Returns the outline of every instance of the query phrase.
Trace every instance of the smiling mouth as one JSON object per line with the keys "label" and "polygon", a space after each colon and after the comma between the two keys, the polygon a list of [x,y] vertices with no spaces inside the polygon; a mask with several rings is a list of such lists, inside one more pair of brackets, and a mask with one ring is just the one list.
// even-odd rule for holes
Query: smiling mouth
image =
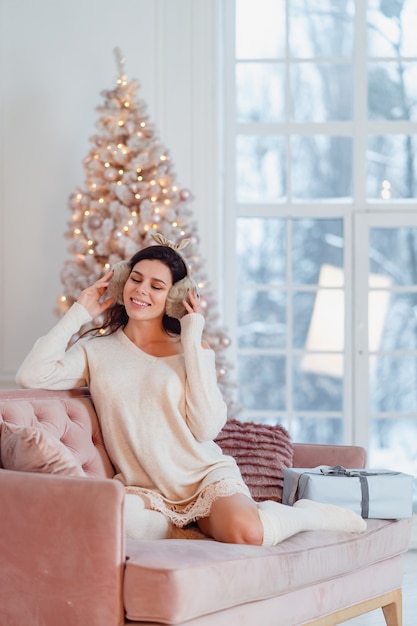
{"label": "smiling mouth", "polygon": [[132,298],[131,300],[133,304],[137,306],[142,308],[146,308],[151,305],[148,304],[148,303]]}

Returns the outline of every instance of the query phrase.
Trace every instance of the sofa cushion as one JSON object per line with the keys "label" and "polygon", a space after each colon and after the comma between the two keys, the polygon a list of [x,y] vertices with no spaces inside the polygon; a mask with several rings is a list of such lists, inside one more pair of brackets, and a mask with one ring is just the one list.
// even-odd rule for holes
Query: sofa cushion
{"label": "sofa cushion", "polygon": [[41,428],[18,426],[4,421],[1,425],[1,459],[3,467],[10,470],[32,472],[47,473],[72,476],[85,476],[85,473],[68,448],[55,437]]}
{"label": "sofa cushion", "polygon": [[253,499],[257,501],[272,500],[280,502],[282,500],[283,480],[284,468],[292,467],[293,457],[293,446],[288,432],[282,425],[271,425],[249,422],[242,422],[236,419],[229,419],[216,439],[216,443],[221,447],[224,453],[234,457],[240,469],[243,478],[250,490]]}
{"label": "sofa cushion", "polygon": [[89,390],[85,388],[53,391],[40,389],[23,389],[1,390],[0,395],[0,420],[22,426],[39,427],[61,441],[74,455],[88,476],[113,478],[115,472],[104,446],[103,438],[97,416],[90,398]]}
{"label": "sofa cushion", "polygon": [[157,622],[174,624],[219,611],[303,589],[322,581],[331,581],[344,575],[359,572],[376,562],[395,556],[407,550],[411,529],[411,519],[397,521],[369,520],[367,530],[362,534],[339,532],[311,531],[300,533],[273,547],[261,547],[218,543],[211,540],[193,541],[191,550],[185,540],[171,540],[127,542],[127,556],[124,586],[124,601],[127,618],[134,621]]}

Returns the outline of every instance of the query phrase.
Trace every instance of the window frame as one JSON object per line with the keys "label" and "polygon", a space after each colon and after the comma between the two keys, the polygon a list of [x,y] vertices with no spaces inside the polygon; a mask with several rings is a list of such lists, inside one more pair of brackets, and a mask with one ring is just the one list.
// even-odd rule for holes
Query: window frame
{"label": "window frame", "polygon": [[251,134],[256,126],[252,124],[239,124],[236,120],[235,97],[235,0],[222,3],[223,36],[222,41],[224,61],[222,69],[223,81],[223,163],[228,165],[223,168],[224,211],[223,216],[223,255],[225,269],[222,296],[225,323],[230,330],[232,362],[237,363],[239,353],[237,345],[237,274],[235,249],[236,219],[243,216],[270,217],[339,217],[344,221],[345,323],[343,432],[344,444],[369,445],[368,369],[367,352],[360,348],[367,337],[367,301],[368,287],[364,280],[368,246],[366,235],[368,226],[379,221],[394,227],[403,220],[413,223],[417,216],[417,202],[415,198],[403,200],[374,200],[366,197],[366,153],[368,136],[374,134],[417,134],[417,123],[408,121],[370,121],[367,116],[367,71],[369,58],[367,52],[367,3],[362,0],[355,0],[355,43],[353,57],[355,91],[353,103],[353,120],[346,122],[265,124],[255,128],[266,134],[275,131],[288,137],[292,134],[315,134],[322,131],[334,135],[351,135],[353,139],[353,155],[352,196],[349,200],[310,202],[292,201],[290,192],[284,202],[264,204],[238,203],[235,198],[236,176],[235,141],[238,134]]}

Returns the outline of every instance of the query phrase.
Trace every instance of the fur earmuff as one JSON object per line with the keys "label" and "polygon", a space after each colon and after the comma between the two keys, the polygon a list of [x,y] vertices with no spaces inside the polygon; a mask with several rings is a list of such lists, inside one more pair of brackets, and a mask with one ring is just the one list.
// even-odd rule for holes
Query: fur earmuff
{"label": "fur earmuff", "polygon": [[123,292],[125,284],[131,272],[130,261],[120,261],[114,265],[113,270],[113,275],[109,282],[107,290],[107,295],[114,298],[116,302],[120,304],[124,304],[123,297]]}
{"label": "fur earmuff", "polygon": [[181,319],[187,312],[182,301],[184,300],[188,301],[188,294],[189,290],[196,290],[198,295],[197,286],[189,276],[185,276],[184,278],[173,284],[168,293],[166,304],[166,314],[170,317]]}

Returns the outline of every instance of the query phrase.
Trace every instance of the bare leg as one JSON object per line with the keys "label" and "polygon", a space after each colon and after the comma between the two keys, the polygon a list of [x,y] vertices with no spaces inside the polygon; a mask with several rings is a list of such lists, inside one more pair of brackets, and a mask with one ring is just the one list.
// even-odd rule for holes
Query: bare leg
{"label": "bare leg", "polygon": [[287,538],[300,532],[310,530],[323,530],[357,532],[363,532],[366,528],[366,523],[361,517],[349,510],[331,505],[326,505],[307,500],[298,501],[293,507],[270,501],[263,502],[258,504],[242,494],[236,494],[229,497],[219,498],[213,503],[209,517],[198,520],[198,526],[202,532],[218,541],[229,543],[259,545],[275,545]]}
{"label": "bare leg", "polygon": [[256,503],[245,495],[241,494],[236,494],[231,496],[219,498],[213,502],[209,516],[198,520],[197,523],[202,532],[218,541],[228,543],[242,544],[261,545],[263,537],[263,527],[258,512]]}

